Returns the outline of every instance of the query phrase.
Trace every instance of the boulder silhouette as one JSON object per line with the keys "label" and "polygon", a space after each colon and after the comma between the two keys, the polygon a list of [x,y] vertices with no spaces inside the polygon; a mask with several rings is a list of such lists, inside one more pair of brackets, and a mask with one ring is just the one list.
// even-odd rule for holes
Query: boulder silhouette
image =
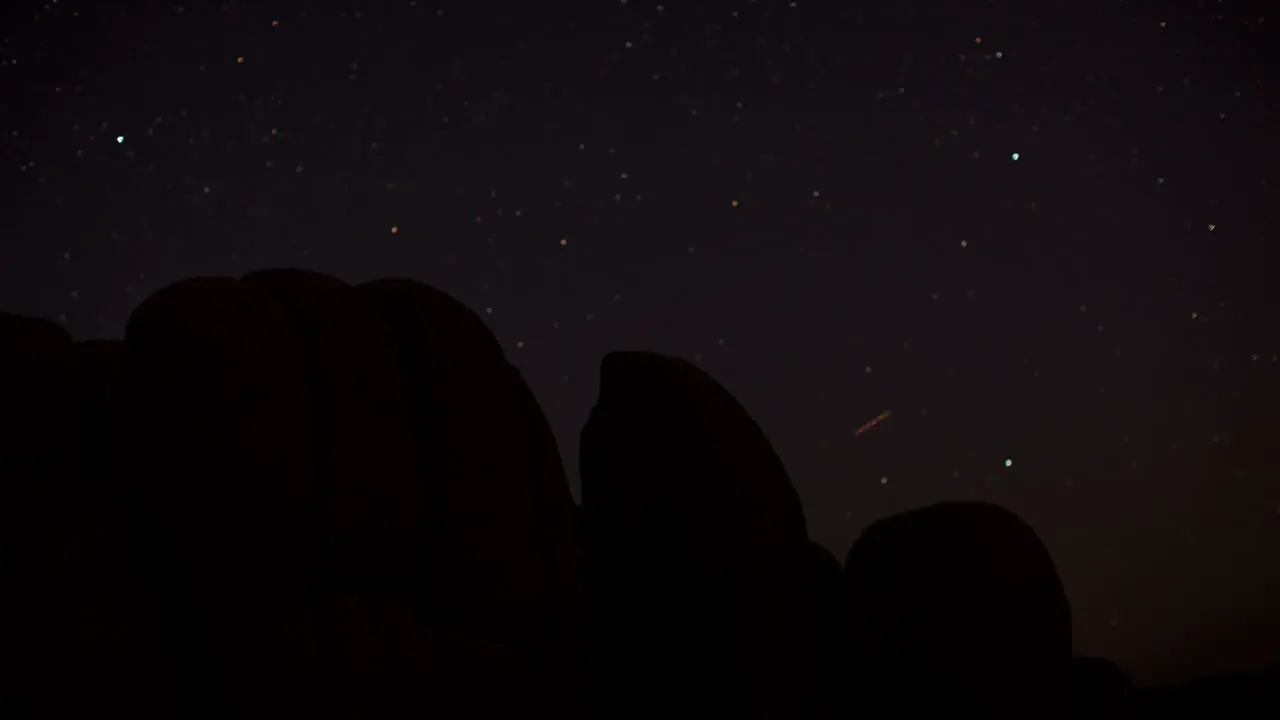
{"label": "boulder silhouette", "polygon": [[580,462],[587,548],[591,709],[594,717],[638,718],[678,711],[694,717],[803,718],[819,713],[818,684],[822,575],[835,576],[836,570],[809,541],[800,502],[782,464],[756,423],[720,384],[688,362],[638,351],[608,354],[601,366],[599,399],[582,433]]}
{"label": "boulder silhouette", "polygon": [[573,505],[550,430],[528,389],[479,318],[454,300],[422,284],[387,279],[355,287],[316,273],[272,269],[243,277],[186,280],[155,293],[132,314],[123,343],[72,343],[64,330],[48,323],[7,316],[0,325],[6,391],[4,464],[6,546],[18,562],[17,614],[8,621],[20,641],[5,647],[13,677],[7,703],[29,715],[66,717],[115,706],[143,716],[209,717],[286,715],[382,716],[424,713],[489,717],[524,712],[577,718],[582,715],[583,573]]}
{"label": "boulder silhouette", "polygon": [[1069,605],[1050,556],[1031,528],[1009,511],[986,503],[942,503],[880,520],[866,529],[852,547],[845,563],[847,602],[847,711],[864,708],[906,716],[919,712],[957,712],[992,718],[1064,718],[1070,711],[1071,630]]}

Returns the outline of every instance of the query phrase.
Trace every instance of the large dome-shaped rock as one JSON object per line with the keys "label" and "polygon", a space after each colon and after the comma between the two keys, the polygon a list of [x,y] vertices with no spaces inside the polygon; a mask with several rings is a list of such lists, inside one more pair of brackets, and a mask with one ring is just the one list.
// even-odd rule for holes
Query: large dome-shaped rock
{"label": "large dome-shaped rock", "polygon": [[[122,344],[73,346],[60,327],[10,317],[0,324],[5,377],[19,401],[5,404],[7,513],[30,520],[7,539],[26,562],[30,607],[66,644],[66,655],[92,657],[92,663],[48,665],[37,642],[6,648],[10,667],[28,667],[34,683],[17,689],[15,702],[39,715],[81,715],[60,711],[81,696],[96,707],[145,715],[145,700],[169,717],[463,715],[581,717],[583,578],[571,498],[550,429],[527,387],[479,318],[455,300],[419,283],[386,279],[356,287],[317,273],[273,269],[237,278],[200,278],[157,291],[133,313]],[[74,568],[58,554],[59,543],[94,552]],[[77,572],[118,591],[72,592]],[[73,625],[117,628],[114,648]],[[96,697],[94,688],[116,674],[128,681]],[[57,678],[63,697],[36,683]],[[93,515],[99,526],[73,519]]]}

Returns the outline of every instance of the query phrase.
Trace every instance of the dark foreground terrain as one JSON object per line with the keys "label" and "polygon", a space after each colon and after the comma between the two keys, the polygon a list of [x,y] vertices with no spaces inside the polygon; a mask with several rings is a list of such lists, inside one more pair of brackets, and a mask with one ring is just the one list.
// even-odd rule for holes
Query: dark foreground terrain
{"label": "dark foreground terrain", "polygon": [[1273,677],[1210,677],[1160,691],[1137,689],[1107,660],[1072,657],[1070,609],[1051,558],[1029,525],[999,507],[977,503],[940,504],[885,519],[869,527],[841,561],[809,538],[800,502],[777,455],[745,410],[715,380],[687,362],[640,352],[610,354],[601,363],[599,400],[581,434],[582,505],[574,505],[549,425],[528,388],[478,316],[432,287],[398,279],[353,286],[311,272],[272,269],[237,278],[193,279],[160,290],[134,312],[124,340],[76,342],[56,323],[0,315],[0,486],[7,571],[0,712],[6,717],[304,717],[651,718],[658,715],[740,718],[912,717],[930,712],[998,718],[1280,717]]}

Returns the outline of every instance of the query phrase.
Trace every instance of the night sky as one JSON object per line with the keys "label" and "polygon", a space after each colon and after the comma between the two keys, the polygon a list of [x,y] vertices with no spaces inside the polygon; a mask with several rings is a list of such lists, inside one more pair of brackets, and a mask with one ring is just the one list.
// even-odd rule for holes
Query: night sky
{"label": "night sky", "polygon": [[485,319],[542,402],[576,485],[577,435],[595,399],[599,359],[611,349],[649,349],[691,359],[742,400],[775,445],[804,501],[811,535],[841,557],[864,526],[892,513],[951,498],[992,500],[1024,516],[1052,550],[1073,604],[1077,653],[1108,655],[1144,683],[1280,663],[1280,372],[1275,263],[1280,262],[1280,17],[1260,2],[822,2],[810,0],[503,2],[430,0],[354,3],[15,2],[4,4],[0,69],[4,190],[0,309],[63,321],[76,338],[121,337],[130,311],[150,293],[182,278],[282,266],[313,268],[352,282],[399,275],[427,282],[461,299]]}

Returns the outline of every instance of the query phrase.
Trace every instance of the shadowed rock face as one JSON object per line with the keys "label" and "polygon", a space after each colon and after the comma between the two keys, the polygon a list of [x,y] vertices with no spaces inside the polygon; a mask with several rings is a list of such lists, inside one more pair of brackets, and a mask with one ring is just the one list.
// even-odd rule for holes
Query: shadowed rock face
{"label": "shadowed rock face", "polygon": [[599,401],[582,433],[580,466],[588,546],[592,710],[597,717],[649,717],[679,709],[694,716],[741,717],[804,717],[814,712],[819,577],[834,570],[809,543],[800,502],[779,459],[747,412],[713,379],[689,363],[646,353],[611,353],[602,363]]}
{"label": "shadowed rock face", "polygon": [[1052,560],[1032,529],[1007,510],[983,503],[944,503],[883,519],[867,529],[850,550],[845,566],[848,593],[852,686],[861,688],[849,703],[918,710],[973,709],[987,717],[1058,718],[1068,713],[1071,651],[1070,610]]}
{"label": "shadowed rock face", "polygon": [[133,313],[123,343],[74,343],[57,325],[7,316],[0,321],[0,357],[6,386],[4,476],[6,545],[18,559],[20,635],[5,666],[25,668],[10,702],[43,716],[89,716],[85,710],[129,706],[133,715],[179,717],[444,714],[581,716],[583,581],[572,503],[550,431],[530,392],[478,317],[451,298],[418,283],[385,280],[355,287],[316,273],[283,270],[181,282],[157,292]]}

